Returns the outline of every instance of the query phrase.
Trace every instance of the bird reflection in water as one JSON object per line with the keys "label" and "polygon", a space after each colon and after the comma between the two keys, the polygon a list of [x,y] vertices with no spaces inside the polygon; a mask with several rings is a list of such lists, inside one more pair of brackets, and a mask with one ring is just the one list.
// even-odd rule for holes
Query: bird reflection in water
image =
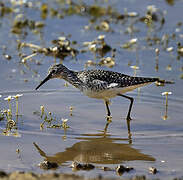
{"label": "bird reflection in water", "polygon": [[46,161],[56,163],[60,166],[65,163],[71,162],[76,161],[74,162],[85,163],[91,163],[97,165],[104,164],[102,165],[116,164],[120,164],[127,161],[141,160],[142,161],[156,161],[154,160],[156,159],[149,155],[141,153],[138,149],[136,149],[130,144],[128,144],[128,139],[116,138],[112,138],[108,136],[98,136],[98,138],[96,134],[90,134],[82,136],[75,138],[78,142],[79,139],[81,141],[76,143],[71,146],[72,147],[68,147],[62,152],[58,152],[53,155],[47,155],[51,153],[46,153],[37,145],[39,144],[34,143],[34,145],[40,154],[44,159]]}
{"label": "bird reflection in water", "polygon": [[[112,121],[112,117],[107,117],[107,121],[105,125],[104,129],[100,135],[100,136],[104,136],[103,137],[107,136],[107,132],[109,125]],[[130,121],[126,121],[127,123],[128,135],[128,139],[130,145],[132,142],[132,135],[130,125]],[[97,135],[99,135],[98,133]]]}

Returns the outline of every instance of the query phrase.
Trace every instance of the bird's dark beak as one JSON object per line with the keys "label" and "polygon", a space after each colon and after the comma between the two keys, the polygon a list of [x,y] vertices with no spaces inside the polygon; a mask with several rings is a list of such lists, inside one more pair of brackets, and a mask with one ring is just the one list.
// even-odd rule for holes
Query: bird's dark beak
{"label": "bird's dark beak", "polygon": [[37,87],[34,89],[36,90],[46,82],[50,79],[51,79],[51,74],[49,74]]}

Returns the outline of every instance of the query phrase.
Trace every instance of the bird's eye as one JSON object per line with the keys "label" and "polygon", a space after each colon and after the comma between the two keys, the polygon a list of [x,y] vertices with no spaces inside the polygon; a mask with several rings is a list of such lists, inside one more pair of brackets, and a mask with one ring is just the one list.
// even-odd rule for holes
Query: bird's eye
{"label": "bird's eye", "polygon": [[56,73],[56,70],[54,68],[52,71],[52,74]]}

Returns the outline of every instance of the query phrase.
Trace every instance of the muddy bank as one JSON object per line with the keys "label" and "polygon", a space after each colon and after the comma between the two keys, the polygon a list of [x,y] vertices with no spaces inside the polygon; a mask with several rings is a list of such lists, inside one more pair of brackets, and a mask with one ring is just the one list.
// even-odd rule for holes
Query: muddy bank
{"label": "muddy bank", "polygon": [[[43,174],[36,174],[32,172],[17,172],[7,173],[3,171],[0,171],[0,180],[17,180],[15,179],[24,180],[50,180],[48,179],[55,180],[84,180],[88,179],[93,180],[115,180],[119,179],[128,180],[148,180],[145,176],[141,175],[142,176],[135,176],[131,178],[121,178],[123,177],[117,178],[105,178],[101,176],[99,176],[95,178],[87,178],[85,177],[72,174],[61,174],[57,173]],[[174,178],[174,180],[183,180],[183,178]]]}
{"label": "muddy bank", "polygon": [[[17,172],[7,173],[3,171],[1,171],[0,174],[0,179],[7,180],[13,180],[17,179],[22,180],[45,180],[49,179],[56,180],[83,180],[90,179],[85,177],[72,174],[61,174],[57,173],[43,174],[36,174],[32,172]],[[109,178],[104,178],[101,176],[94,178],[91,179],[95,180],[109,180]],[[143,176],[138,176],[140,177],[133,178],[133,180],[137,180],[136,179],[140,180],[144,180],[146,178]],[[111,178],[114,179],[114,180],[119,178]]]}

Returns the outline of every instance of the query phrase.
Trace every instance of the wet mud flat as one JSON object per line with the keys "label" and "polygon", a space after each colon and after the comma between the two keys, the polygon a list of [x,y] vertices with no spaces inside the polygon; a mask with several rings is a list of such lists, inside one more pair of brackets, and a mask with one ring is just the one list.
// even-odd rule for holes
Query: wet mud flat
{"label": "wet mud flat", "polygon": [[[0,171],[0,179],[5,180],[12,180],[16,179],[23,180],[49,180],[47,179],[56,180],[84,180],[88,179],[93,180],[119,180],[117,179],[124,180],[147,180],[149,179],[144,176],[136,176],[129,178],[107,178],[100,176],[99,176],[95,178],[88,178],[81,176],[80,176],[73,174],[60,174],[56,173],[44,174],[37,174],[30,172],[13,172],[8,174],[2,171]],[[174,180],[183,180],[183,178],[174,178]],[[158,180],[157,178],[156,180]]]}

